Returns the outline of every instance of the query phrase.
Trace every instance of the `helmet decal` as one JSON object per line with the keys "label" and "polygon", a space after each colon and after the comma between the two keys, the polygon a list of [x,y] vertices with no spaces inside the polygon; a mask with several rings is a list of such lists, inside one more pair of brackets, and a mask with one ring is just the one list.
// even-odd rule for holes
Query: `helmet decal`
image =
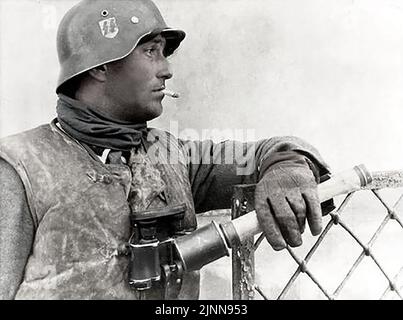
{"label": "helmet decal", "polygon": [[110,18],[106,19],[98,22],[102,33],[104,37],[112,39],[113,38],[115,38],[119,31],[119,30],[115,16]]}

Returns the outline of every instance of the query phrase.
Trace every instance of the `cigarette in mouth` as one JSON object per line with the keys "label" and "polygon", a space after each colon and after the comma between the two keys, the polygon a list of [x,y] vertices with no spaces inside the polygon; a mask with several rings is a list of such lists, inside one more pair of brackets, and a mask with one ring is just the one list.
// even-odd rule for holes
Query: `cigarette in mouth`
{"label": "cigarette in mouth", "polygon": [[178,98],[180,97],[179,93],[166,89],[165,89],[161,91],[163,92],[163,93],[168,96],[172,98]]}

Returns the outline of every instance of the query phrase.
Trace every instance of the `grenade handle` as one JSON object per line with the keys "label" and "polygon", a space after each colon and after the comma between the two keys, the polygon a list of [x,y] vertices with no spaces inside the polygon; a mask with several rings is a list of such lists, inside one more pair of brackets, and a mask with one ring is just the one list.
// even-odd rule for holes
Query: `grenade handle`
{"label": "grenade handle", "polygon": [[[318,185],[318,195],[320,202],[323,202],[333,198],[338,195],[350,193],[358,190],[364,187],[372,181],[372,176],[370,172],[362,165],[356,166],[352,169],[341,172],[336,174],[329,179]],[[251,211],[251,212],[229,222],[233,227],[241,243],[246,239],[261,232],[261,229],[259,225],[255,211]],[[223,228],[231,228],[228,224],[224,224]]]}
{"label": "grenade handle", "polygon": [[[235,245],[242,243],[247,239],[254,236],[262,231],[259,225],[255,211],[250,212],[224,224],[219,225],[214,221],[187,235],[175,239],[176,252],[185,270],[189,271],[194,270],[198,270],[205,265],[229,254],[229,249]],[[372,175],[362,164],[351,169],[336,174],[318,185],[318,194],[320,202],[324,202],[336,196],[353,192],[359,190],[372,182]]]}

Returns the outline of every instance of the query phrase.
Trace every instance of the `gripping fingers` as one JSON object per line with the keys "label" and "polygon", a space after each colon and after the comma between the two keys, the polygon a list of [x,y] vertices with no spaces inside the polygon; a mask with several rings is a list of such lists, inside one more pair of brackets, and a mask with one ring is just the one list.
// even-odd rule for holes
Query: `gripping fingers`
{"label": "gripping fingers", "polygon": [[273,215],[278,224],[282,234],[284,238],[290,246],[295,247],[300,246],[302,243],[300,228],[295,215],[288,203],[286,197],[279,195],[269,199],[270,204],[272,209]]}
{"label": "gripping fingers", "polygon": [[286,243],[276,222],[272,214],[271,209],[268,202],[266,197],[262,194],[256,193],[255,200],[255,208],[260,226],[264,233],[267,240],[274,250],[278,251],[283,249],[286,247]]}
{"label": "gripping fingers", "polygon": [[303,233],[305,229],[306,217],[306,205],[304,199],[303,199],[301,194],[298,192],[299,193],[293,196],[287,196],[286,198],[289,205],[291,209],[294,213],[296,217],[300,230],[301,234]]}
{"label": "gripping fingers", "polygon": [[317,235],[322,231],[322,213],[320,205],[320,203],[317,192],[314,190],[311,191],[303,193],[303,197],[305,201],[307,210],[307,218],[308,222],[312,235],[316,236]]}

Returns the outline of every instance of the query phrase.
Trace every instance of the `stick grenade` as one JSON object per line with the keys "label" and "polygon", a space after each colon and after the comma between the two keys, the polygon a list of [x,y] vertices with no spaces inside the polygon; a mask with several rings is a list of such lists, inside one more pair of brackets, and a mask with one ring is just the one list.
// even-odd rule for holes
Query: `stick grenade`
{"label": "stick grenade", "polygon": [[[175,246],[179,257],[186,271],[199,270],[205,265],[218,259],[224,256],[229,256],[229,249],[251,237],[262,232],[255,211],[251,212],[224,224],[219,225],[213,221],[209,224],[187,235],[175,239]],[[363,187],[372,182],[372,175],[362,164],[351,169],[333,175],[330,179],[318,185],[318,195],[321,203],[342,194],[347,194],[359,190]]]}

